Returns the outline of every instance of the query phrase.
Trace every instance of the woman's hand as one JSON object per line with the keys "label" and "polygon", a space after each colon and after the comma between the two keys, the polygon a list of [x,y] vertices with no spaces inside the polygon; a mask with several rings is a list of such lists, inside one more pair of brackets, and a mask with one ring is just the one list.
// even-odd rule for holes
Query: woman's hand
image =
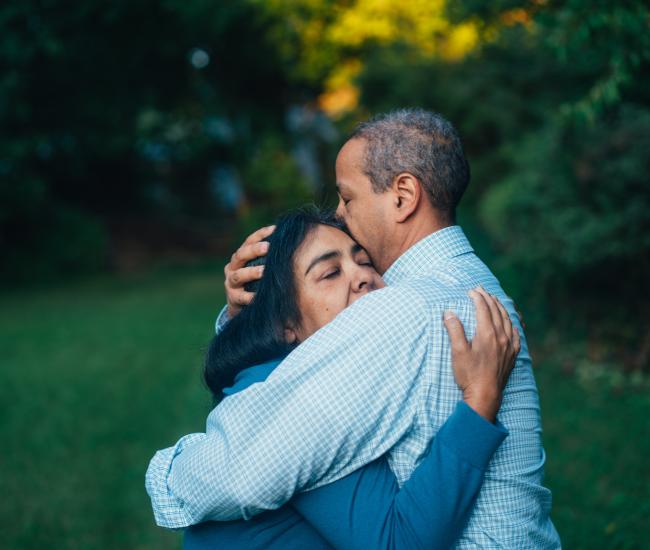
{"label": "woman's hand", "polygon": [[498,300],[479,287],[469,292],[476,308],[477,326],[475,335],[471,342],[467,341],[462,323],[452,311],[445,311],[444,321],[451,340],[452,359],[455,378],[462,391],[465,402],[488,421],[494,422],[501,403],[502,395],[520,349],[520,336],[517,328],[513,328],[512,323],[505,309]]}
{"label": "woman's hand", "polygon": [[246,267],[247,262],[267,254],[269,246],[268,242],[261,242],[273,233],[275,227],[274,225],[261,228],[249,235],[244,242],[232,256],[230,261],[224,268],[225,279],[224,283],[226,294],[228,310],[228,317],[232,318],[238,314],[244,306],[248,305],[254,297],[254,293],[246,291],[244,287],[247,283],[260,279],[263,273],[263,266]]}

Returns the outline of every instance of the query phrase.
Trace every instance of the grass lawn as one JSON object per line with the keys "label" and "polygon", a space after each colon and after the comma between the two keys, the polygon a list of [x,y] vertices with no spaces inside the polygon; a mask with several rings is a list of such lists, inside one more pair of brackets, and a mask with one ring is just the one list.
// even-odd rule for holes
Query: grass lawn
{"label": "grass lawn", "polygon": [[[180,536],[154,527],[143,474],[154,450],[174,442],[180,434],[201,430],[211,402],[199,379],[203,350],[211,336],[214,318],[223,299],[219,265],[162,271],[127,279],[105,279],[62,287],[0,295],[0,438],[6,444],[0,459],[0,540],[5,548],[179,548]],[[641,391],[617,393],[598,386],[584,387],[549,361],[536,365],[543,405],[546,450],[548,455],[547,482],[554,492],[554,519],[566,548],[641,548],[647,541],[650,513],[650,434],[648,428],[650,398]]]}

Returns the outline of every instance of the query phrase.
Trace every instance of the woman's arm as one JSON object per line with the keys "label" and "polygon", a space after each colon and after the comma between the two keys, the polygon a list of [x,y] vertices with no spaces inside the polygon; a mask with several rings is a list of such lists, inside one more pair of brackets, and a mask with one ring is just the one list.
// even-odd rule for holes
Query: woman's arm
{"label": "woman's arm", "polygon": [[289,504],[246,521],[208,522],[188,528],[184,536],[184,550],[205,550],[216,547],[277,550],[311,548],[374,549],[448,548],[459,537],[466,523],[482,484],[485,469],[492,455],[506,435],[505,430],[488,422],[463,403],[459,403],[432,443],[429,453],[400,490],[385,458],[378,459],[344,478],[321,488],[295,496]]}
{"label": "woman's arm", "polygon": [[[519,340],[506,313],[494,298],[481,290],[472,296],[477,308],[477,330],[472,343],[467,342],[461,324],[454,315],[445,315],[445,322],[452,341],[454,374],[463,391],[465,402],[461,402],[439,431],[424,459],[400,490],[386,460],[382,458],[340,480],[315,490],[295,496],[290,502],[326,540],[338,548],[448,548],[461,535],[480,490],[488,463],[508,432],[498,422],[492,424],[499,406],[502,393],[519,350]],[[509,340],[508,344],[497,344],[504,335]]]}
{"label": "woman's arm", "polygon": [[455,411],[442,427],[432,443],[429,453],[400,490],[385,458],[380,459],[335,482],[312,491],[296,495],[289,503],[334,547],[347,549],[448,548],[460,536],[469,517],[481,487],[485,470],[493,454],[508,433],[502,426],[492,424],[480,416],[464,403],[459,403]]}
{"label": "woman's arm", "polygon": [[[505,430],[483,419],[462,402],[440,430],[431,445],[429,453],[400,491],[385,460],[379,460],[335,483],[295,497],[292,502],[309,524],[334,546],[344,548],[376,548],[447,547],[460,536],[482,484],[484,471],[493,453],[506,435]],[[502,388],[512,367],[503,365],[514,360],[515,355],[504,361],[508,354],[494,344],[503,333],[504,326],[495,331],[496,316],[486,323],[491,315],[486,303],[477,303],[478,319],[476,336],[471,344],[466,341],[460,325],[453,330],[448,322],[454,353],[453,366],[459,382],[465,390],[471,388],[472,402],[477,402],[477,395],[484,406],[476,411],[497,410]],[[247,522],[238,522],[243,530],[253,528],[254,520]],[[506,332],[513,329],[507,325]]]}

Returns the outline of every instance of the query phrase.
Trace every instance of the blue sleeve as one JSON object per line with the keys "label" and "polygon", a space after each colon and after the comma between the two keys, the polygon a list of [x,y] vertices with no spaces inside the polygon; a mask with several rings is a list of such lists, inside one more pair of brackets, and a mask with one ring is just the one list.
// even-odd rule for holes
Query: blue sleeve
{"label": "blue sleeve", "polygon": [[207,522],[190,527],[185,530],[183,538],[183,550],[212,550],[220,548],[231,550],[250,550],[254,549],[265,550],[332,550],[331,545],[294,509],[288,505],[276,510],[256,516],[250,520],[238,520],[227,522]]}
{"label": "blue sleeve", "polygon": [[428,454],[400,490],[385,458],[379,459],[335,482],[317,489],[296,495],[290,503],[329,543],[338,548],[361,549],[375,549],[448,548],[459,538],[466,524],[482,485],[485,471],[492,456],[508,433],[502,426],[489,423],[462,401],[433,440]]}

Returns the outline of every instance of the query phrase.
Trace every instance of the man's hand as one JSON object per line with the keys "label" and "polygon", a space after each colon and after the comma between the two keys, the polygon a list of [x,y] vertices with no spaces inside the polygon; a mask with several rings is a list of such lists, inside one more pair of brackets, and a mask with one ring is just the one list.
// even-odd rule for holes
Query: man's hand
{"label": "man's hand", "polygon": [[224,268],[225,279],[224,283],[228,307],[227,312],[229,318],[236,316],[244,306],[248,305],[254,297],[254,293],[246,291],[244,287],[247,283],[260,279],[263,273],[264,266],[246,267],[247,262],[267,254],[269,247],[269,242],[261,242],[273,233],[276,226],[272,225],[259,229],[247,237],[245,241],[232,256],[230,261]]}
{"label": "man's hand", "polygon": [[462,323],[452,311],[445,312],[444,321],[451,340],[452,359],[455,378],[462,391],[465,402],[483,417],[494,423],[499,408],[504,388],[515,364],[516,357],[520,350],[520,336],[517,328],[513,328],[512,323],[505,309],[498,300],[479,287],[469,293],[476,307],[477,323],[476,333],[471,342],[467,341]]}

